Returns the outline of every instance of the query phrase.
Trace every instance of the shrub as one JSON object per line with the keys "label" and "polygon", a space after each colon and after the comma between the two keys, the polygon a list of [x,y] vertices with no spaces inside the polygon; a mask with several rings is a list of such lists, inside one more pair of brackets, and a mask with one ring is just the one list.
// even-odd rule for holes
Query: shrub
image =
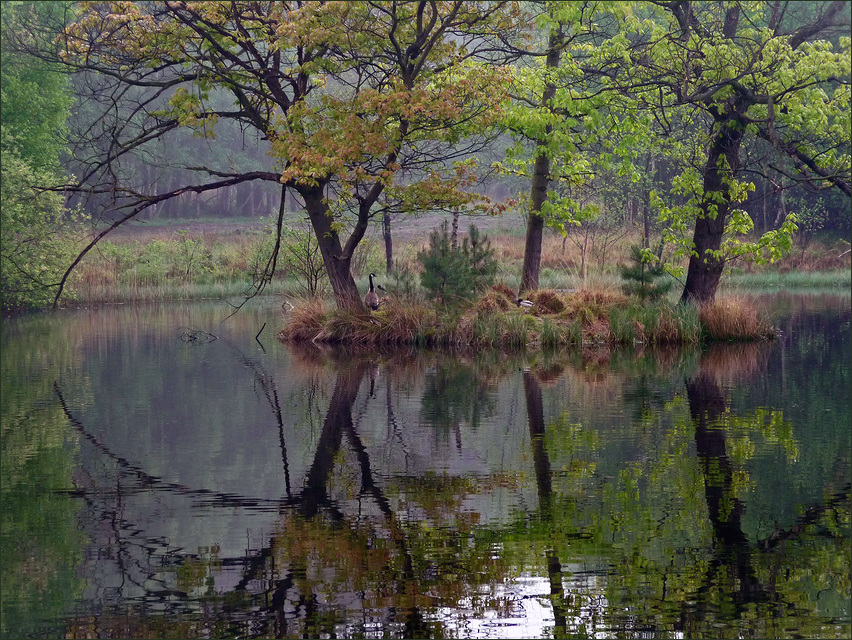
{"label": "shrub", "polygon": [[40,307],[50,303],[56,292],[56,284],[75,253],[75,237],[68,231],[80,216],[77,212],[64,212],[61,194],[52,192],[38,192],[30,185],[49,183],[54,179],[53,174],[33,167],[20,157],[14,147],[3,144],[3,160],[0,164],[0,225],[0,305],[4,310]]}
{"label": "shrub", "polygon": [[468,236],[463,242],[461,247],[453,246],[448,229],[448,223],[445,219],[440,228],[430,234],[429,247],[417,255],[423,266],[421,277],[421,284],[430,294],[444,302],[468,300],[476,293],[492,285],[498,267],[490,243],[486,236],[481,236],[474,225],[470,226]]}
{"label": "shrub", "polygon": [[295,277],[301,290],[307,295],[315,297],[324,295],[330,287],[327,274],[317,239],[310,225],[302,224],[301,226],[282,229],[281,260],[287,271]]}

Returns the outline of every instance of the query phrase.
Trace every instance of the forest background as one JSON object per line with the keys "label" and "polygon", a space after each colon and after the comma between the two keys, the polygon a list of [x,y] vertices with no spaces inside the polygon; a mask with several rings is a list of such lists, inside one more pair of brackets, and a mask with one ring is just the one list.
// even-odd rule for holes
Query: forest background
{"label": "forest background", "polygon": [[448,250],[461,251],[459,220],[468,216],[489,232],[496,279],[524,296],[542,287],[616,286],[621,266],[632,261],[664,268],[684,301],[712,301],[724,274],[758,274],[758,282],[775,284],[780,273],[792,273],[807,285],[814,271],[828,272],[828,282],[849,285],[850,179],[850,2],[564,2],[2,3],[2,304],[4,311],[59,303],[243,295],[268,291],[333,296],[339,308],[359,305],[367,274],[379,272],[396,295],[420,296],[427,234],[447,219]]}

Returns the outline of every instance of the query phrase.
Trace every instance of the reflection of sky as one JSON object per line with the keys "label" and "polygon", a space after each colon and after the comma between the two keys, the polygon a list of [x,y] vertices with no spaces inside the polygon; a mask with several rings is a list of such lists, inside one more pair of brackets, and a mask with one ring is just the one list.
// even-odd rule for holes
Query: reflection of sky
{"label": "reflection of sky", "polygon": [[511,612],[508,616],[501,612],[492,609],[477,617],[473,610],[474,603],[468,598],[460,602],[456,608],[441,607],[436,616],[452,636],[470,638],[539,638],[552,636],[554,620],[553,611],[549,601],[550,584],[546,578],[526,574],[511,582],[497,586],[491,597],[511,603]]}
{"label": "reflection of sky", "polygon": [[[545,638],[554,636],[555,619],[550,597],[551,588],[549,578],[524,572],[518,577],[495,587],[492,593],[482,594],[501,602],[510,602],[510,609],[508,613],[491,608],[477,616],[473,599],[468,598],[458,604],[456,608],[440,607],[433,619],[440,620],[448,636],[468,638]],[[565,630],[568,635],[575,635],[582,632],[583,637],[602,638],[613,638],[619,635],[619,629],[598,629],[609,606],[604,595],[605,575],[587,573],[582,565],[565,565],[562,583],[565,602],[580,602],[579,610],[566,614]],[[682,632],[672,632],[669,637],[678,640],[685,637]]]}
{"label": "reflection of sky", "polygon": [[[457,608],[441,607],[435,616],[452,636],[470,638],[536,638],[553,637],[555,620],[550,597],[550,583],[548,578],[524,572],[517,578],[497,586],[491,594],[482,594],[499,601],[509,603],[510,610],[506,612],[488,609],[478,616],[475,612],[475,604],[472,599],[460,602]],[[603,592],[603,580],[601,576],[592,575],[575,579],[568,577],[562,580],[566,599],[576,598],[584,603],[579,609],[579,615],[567,616],[566,625],[568,633],[575,633],[583,627],[594,638],[615,637],[613,632],[594,630],[607,606],[605,598],[593,594]]]}

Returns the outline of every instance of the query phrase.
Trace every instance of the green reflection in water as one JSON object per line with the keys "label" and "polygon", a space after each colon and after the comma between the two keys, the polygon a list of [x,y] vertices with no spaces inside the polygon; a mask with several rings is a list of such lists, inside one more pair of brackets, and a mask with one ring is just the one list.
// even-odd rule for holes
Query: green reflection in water
{"label": "green reflection in water", "polygon": [[[50,330],[39,332],[37,323],[4,338],[4,345],[20,342],[10,357],[4,347],[4,462],[7,454],[7,416],[18,415],[23,430],[39,405],[51,414],[50,424],[75,445],[62,462],[52,461],[45,487],[87,490],[88,508],[64,519],[80,523],[89,540],[73,538],[76,556],[48,555],[50,567],[77,566],[84,585],[69,590],[81,600],[65,620],[66,633],[82,634],[94,624],[102,637],[295,636],[492,637],[674,636],[699,637],[842,637],[849,634],[849,299],[839,310],[799,310],[786,342],[686,351],[584,351],[507,356],[413,352],[358,354],[255,344],[254,334],[275,316],[260,310],[219,328],[220,310],[189,307],[113,310],[49,320]],[[32,368],[33,398],[20,393],[16,405],[6,405],[6,376],[26,368],[29,340],[41,340],[68,355]],[[193,323],[221,338],[205,345],[181,344],[179,327]],[[94,516],[121,505],[121,526],[104,532]],[[69,412],[64,414],[51,395],[52,380],[58,381]],[[17,531],[30,531],[26,514],[8,515]],[[30,599],[36,597],[38,582],[23,573]]]}
{"label": "green reflection in water", "polygon": [[73,348],[50,331],[51,323],[44,318],[34,317],[27,322],[26,332],[3,331],[0,376],[2,382],[0,468],[0,576],[2,580],[0,634],[6,637],[29,634],[40,628],[45,620],[61,619],[68,608],[82,592],[82,583],[75,573],[82,558],[85,537],[80,531],[78,519],[79,503],[66,492],[72,489],[76,465],[74,457],[79,445],[55,400],[52,381],[73,356]]}

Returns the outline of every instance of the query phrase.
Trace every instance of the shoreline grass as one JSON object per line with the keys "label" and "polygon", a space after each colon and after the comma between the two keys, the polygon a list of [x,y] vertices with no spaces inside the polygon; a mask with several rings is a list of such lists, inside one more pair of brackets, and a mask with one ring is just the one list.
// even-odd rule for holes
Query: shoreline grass
{"label": "shoreline grass", "polygon": [[740,273],[727,276],[720,285],[721,290],[771,290],[784,289],[807,290],[833,288],[852,287],[852,269],[833,269],[824,271],[789,271],[785,272],[771,271],[751,273]]}
{"label": "shoreline grass", "polygon": [[650,346],[691,345],[712,341],[747,341],[771,339],[777,332],[745,297],[725,297],[705,306],[682,305],[666,300],[648,304],[614,292],[586,289],[563,293],[542,289],[530,296],[534,306],[528,309],[514,305],[512,291],[504,285],[495,285],[465,309],[438,307],[421,302],[389,301],[377,312],[334,308],[330,303],[319,300],[306,301],[288,313],[288,322],[278,335],[282,341],[381,347],[408,345],[428,347],[470,347],[512,350],[528,348],[553,348],[592,345],[646,345]]}

